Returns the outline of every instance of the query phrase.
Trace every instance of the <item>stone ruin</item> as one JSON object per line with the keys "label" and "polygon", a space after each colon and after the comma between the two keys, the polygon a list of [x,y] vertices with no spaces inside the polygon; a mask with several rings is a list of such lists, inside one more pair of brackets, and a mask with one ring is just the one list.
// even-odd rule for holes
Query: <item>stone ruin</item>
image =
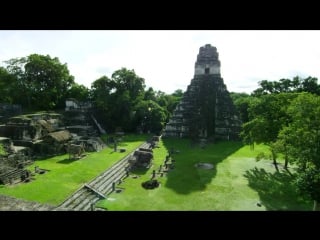
{"label": "stone ruin", "polygon": [[154,136],[149,140],[148,141],[149,143],[151,148],[155,148],[158,147],[158,146],[161,136]]}
{"label": "stone ruin", "polygon": [[66,110],[64,116],[65,129],[69,131],[72,135],[72,139],[71,143],[77,145],[82,145],[86,151],[91,152],[96,151],[100,151],[107,146],[106,145],[99,136],[101,134],[105,134],[105,131],[100,125],[95,118],[91,110],[91,103],[85,102],[80,102],[73,99],[66,99]]}
{"label": "stone ruin", "polygon": [[6,120],[6,119],[15,115],[17,115],[21,114],[22,110],[21,105],[14,104],[0,103],[0,122],[2,122]]}
{"label": "stone ruin", "polygon": [[105,143],[100,139],[98,131],[94,126],[93,116],[88,112],[84,111],[84,107],[79,109],[73,109],[73,111],[68,111],[63,114],[51,113],[45,113],[22,115],[9,118],[5,124],[0,125],[0,136],[10,138],[16,148],[28,148],[33,155],[40,156],[61,154],[67,151],[66,143],[70,142],[76,145],[83,145],[86,151],[100,151],[105,147]]}
{"label": "stone ruin", "polygon": [[31,173],[29,170],[16,168],[4,164],[0,164],[0,184],[13,184],[21,182],[25,182],[30,181]]}
{"label": "stone ruin", "polygon": [[241,124],[234,105],[225,84],[220,74],[220,65],[219,56],[216,47],[207,44],[200,48],[195,65],[195,70],[194,77],[191,82],[178,105],[174,111],[172,116],[166,125],[163,134],[164,137],[186,137],[194,139],[229,140],[236,140],[240,131]]}
{"label": "stone ruin", "polygon": [[129,164],[130,163],[132,168],[150,168],[152,164],[153,156],[153,148],[157,147],[160,140],[161,136],[153,136],[152,138],[148,140],[149,146],[148,148],[143,148],[141,147],[137,150],[134,153],[129,160]]}
{"label": "stone ruin", "polygon": [[[0,156],[0,182],[4,184],[17,182],[17,179],[26,179],[27,175],[26,170],[20,169],[18,174],[11,174],[11,172],[16,171],[20,166],[24,166],[26,162],[32,163],[34,161],[24,159],[32,159],[45,156],[53,156],[59,154],[69,153],[69,157],[76,159],[82,156],[85,151],[89,152],[102,150],[106,146],[99,136],[99,130],[101,134],[101,125],[97,126],[97,122],[90,111],[90,104],[80,104],[78,108],[68,106],[68,110],[63,114],[51,113],[47,112],[35,114],[20,115],[8,118],[5,123],[0,125],[0,143],[4,146],[5,156]],[[15,161],[9,161],[10,158],[21,159],[17,162],[24,163],[18,166]],[[14,175],[15,177],[9,177]]]}
{"label": "stone ruin", "polygon": [[84,154],[85,152],[85,148],[83,144],[78,144],[80,145],[75,144],[71,144],[70,141],[67,145],[67,152],[69,155],[69,159],[77,159],[81,158]]}
{"label": "stone ruin", "polygon": [[5,154],[0,156],[0,184],[10,184],[17,183],[23,181],[30,181],[31,174],[29,170],[24,169],[25,166],[33,163],[33,162],[28,155],[25,148],[14,147],[12,140],[8,138],[0,137],[0,142],[4,148]]}
{"label": "stone ruin", "polygon": [[51,155],[62,154],[66,152],[66,149],[65,144],[72,140],[72,136],[70,132],[66,130],[59,130],[61,131],[57,131],[49,133],[44,136],[40,139],[34,142],[33,149],[34,153],[41,156],[46,155]]}
{"label": "stone ruin", "polygon": [[78,99],[71,98],[67,98],[65,102],[65,111],[77,111],[88,112],[92,107],[92,106],[91,102],[83,102],[76,100]]}
{"label": "stone ruin", "polygon": [[153,152],[152,149],[139,148],[139,150],[136,150],[130,159],[129,158],[129,163],[130,163],[132,168],[150,168],[150,167],[152,163],[153,156]]}
{"label": "stone ruin", "polygon": [[24,147],[30,149],[31,152],[34,152],[35,144],[42,140],[42,138],[55,131],[57,131],[61,123],[62,116],[60,114],[50,113],[40,113],[38,114],[21,115],[9,118],[5,124],[0,125],[0,136],[10,138],[15,146]]}

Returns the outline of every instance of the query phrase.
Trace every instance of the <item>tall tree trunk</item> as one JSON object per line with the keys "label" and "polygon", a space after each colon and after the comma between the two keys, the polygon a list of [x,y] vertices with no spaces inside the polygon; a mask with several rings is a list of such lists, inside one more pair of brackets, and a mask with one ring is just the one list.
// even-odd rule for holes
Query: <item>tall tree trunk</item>
{"label": "tall tree trunk", "polygon": [[276,155],[274,151],[275,150],[271,150],[273,163],[275,167],[277,172],[279,172],[279,169],[277,164],[278,164],[276,160]]}
{"label": "tall tree trunk", "polygon": [[254,148],[254,141],[251,141],[250,139],[250,148],[253,152]]}
{"label": "tall tree trunk", "polygon": [[288,157],[286,153],[285,158],[285,160],[284,169],[288,169]]}
{"label": "tall tree trunk", "polygon": [[276,159],[274,157],[273,162],[273,163],[275,167],[277,172],[279,172],[279,170]]}
{"label": "tall tree trunk", "polygon": [[320,211],[320,205],[319,205],[317,200],[314,200],[313,212],[314,211]]}
{"label": "tall tree trunk", "polygon": [[306,162],[303,162],[302,165],[302,171],[305,172],[306,170],[306,165],[307,167]]}
{"label": "tall tree trunk", "polygon": [[288,167],[288,157],[286,145],[284,145],[285,151],[285,160],[284,169],[286,169],[287,171]]}

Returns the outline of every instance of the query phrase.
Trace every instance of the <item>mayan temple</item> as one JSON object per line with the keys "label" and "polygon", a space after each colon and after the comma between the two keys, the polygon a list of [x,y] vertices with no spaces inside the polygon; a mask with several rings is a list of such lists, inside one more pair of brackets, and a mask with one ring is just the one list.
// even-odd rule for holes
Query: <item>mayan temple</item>
{"label": "mayan temple", "polygon": [[167,124],[163,132],[163,137],[187,137],[192,139],[225,140],[237,140],[240,129],[241,123],[238,117],[234,106],[232,100],[220,74],[220,66],[219,55],[216,48],[207,43],[206,45],[200,48],[195,65],[195,69],[194,76],[189,85],[180,102],[175,109],[171,118]]}

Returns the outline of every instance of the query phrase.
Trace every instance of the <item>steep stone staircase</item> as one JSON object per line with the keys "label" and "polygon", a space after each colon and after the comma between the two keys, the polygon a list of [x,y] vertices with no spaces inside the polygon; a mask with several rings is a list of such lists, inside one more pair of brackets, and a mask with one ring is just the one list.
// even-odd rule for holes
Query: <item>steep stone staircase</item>
{"label": "steep stone staircase", "polygon": [[[115,186],[121,180],[128,176],[127,174],[131,167],[129,161],[135,151],[134,151],[116,163],[111,167],[87,184],[85,184],[68,198],[57,207],[57,210],[62,209],[67,209],[79,211],[87,211],[91,209],[91,206],[101,199],[106,198],[106,196],[115,190]],[[140,148],[150,148],[150,143],[147,142],[140,145],[136,150]]]}
{"label": "steep stone staircase", "polygon": [[14,169],[6,173],[0,175],[0,182],[2,182],[2,184],[8,184],[17,183],[22,181],[21,176],[23,176],[25,174],[26,170],[24,169]]}

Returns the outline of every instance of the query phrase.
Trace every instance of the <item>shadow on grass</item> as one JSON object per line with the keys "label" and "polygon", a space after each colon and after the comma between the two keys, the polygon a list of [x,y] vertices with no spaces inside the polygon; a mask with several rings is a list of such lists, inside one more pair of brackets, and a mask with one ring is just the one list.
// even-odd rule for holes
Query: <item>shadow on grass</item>
{"label": "shadow on grass", "polygon": [[260,199],[261,203],[265,206],[267,210],[312,210],[312,205],[310,201],[305,197],[298,194],[294,185],[295,175],[287,171],[276,172],[272,173],[268,172],[264,169],[255,167],[254,169],[247,170],[244,176],[248,179],[249,185],[251,188],[258,192]]}
{"label": "shadow on grass", "polygon": [[[124,146],[128,145],[126,143],[130,142],[141,141],[145,141],[151,138],[152,135],[148,134],[130,134],[130,133],[123,136],[121,141],[118,142],[118,146]],[[113,143],[107,143],[107,138],[114,135],[106,135],[108,134],[104,135],[103,134],[102,138],[106,144],[111,146],[109,147],[113,147],[114,146]]]}
{"label": "shadow on grass", "polygon": [[130,172],[134,175],[139,175],[140,176],[146,174],[146,172],[150,169],[148,168],[137,168],[135,169]]}
{"label": "shadow on grass", "polygon": [[[210,143],[204,148],[200,148],[199,144],[192,145],[190,139],[163,138],[163,143],[167,150],[173,149],[174,151],[178,151],[178,153],[173,154],[172,157],[175,161],[175,168],[167,175],[167,179],[165,187],[169,188],[180,194],[188,194],[195,191],[203,191],[216,175],[217,173],[217,165],[225,159],[243,146],[241,142],[226,142]],[[200,169],[194,166],[198,163],[209,163],[214,165],[213,169]]]}
{"label": "shadow on grass", "polygon": [[35,161],[45,161],[51,158],[59,157],[67,154],[65,153],[59,153],[61,154],[57,154],[45,155],[35,158]]}
{"label": "shadow on grass", "polygon": [[69,164],[79,160],[81,159],[72,158],[68,159],[70,158],[66,158],[64,159],[56,162],[58,163],[65,164]]}
{"label": "shadow on grass", "polygon": [[124,147],[129,145],[126,143],[120,143],[116,146],[120,147]]}

